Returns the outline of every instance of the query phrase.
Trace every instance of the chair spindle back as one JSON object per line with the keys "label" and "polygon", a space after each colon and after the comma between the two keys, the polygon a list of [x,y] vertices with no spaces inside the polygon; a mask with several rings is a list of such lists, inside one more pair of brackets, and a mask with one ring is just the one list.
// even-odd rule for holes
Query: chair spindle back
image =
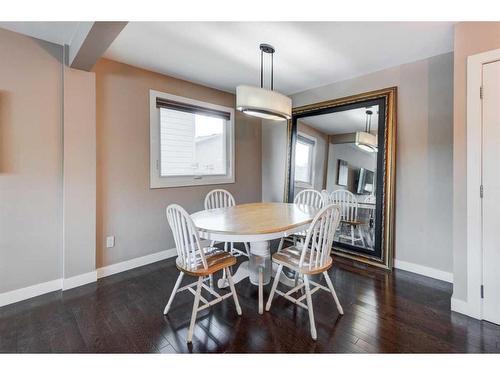
{"label": "chair spindle back", "polygon": [[323,196],[320,192],[313,189],[306,189],[301,191],[295,196],[294,201],[295,204],[302,204],[310,206],[317,208],[322,208],[324,204]]}
{"label": "chair spindle back", "polygon": [[339,189],[332,192],[330,196],[330,202],[334,204],[339,205],[341,210],[341,220],[352,221],[357,220],[357,216],[358,204],[357,200],[354,194],[347,190],[343,189]]}
{"label": "chair spindle back", "polygon": [[309,269],[318,268],[325,266],[330,256],[333,241],[335,232],[340,222],[341,214],[341,210],[339,206],[334,204],[329,204],[321,209],[316,215],[309,227],[307,231],[307,235],[303,246],[299,263],[299,267],[303,267],[305,262],[307,262]]}
{"label": "chair spindle back", "polygon": [[189,214],[180,205],[174,204],[170,204],[166,209],[167,220],[172,230],[177,252],[183,267],[187,269],[195,269],[200,259],[204,268],[207,269],[208,267],[200,242],[200,240],[197,229]]}
{"label": "chair spindle back", "polygon": [[206,210],[220,208],[231,207],[235,205],[235,200],[233,196],[229,191],[222,189],[216,189],[209,192],[205,197],[204,206]]}
{"label": "chair spindle back", "polygon": [[323,198],[324,206],[325,206],[331,203],[331,200],[330,195],[327,190],[323,189],[321,192]]}

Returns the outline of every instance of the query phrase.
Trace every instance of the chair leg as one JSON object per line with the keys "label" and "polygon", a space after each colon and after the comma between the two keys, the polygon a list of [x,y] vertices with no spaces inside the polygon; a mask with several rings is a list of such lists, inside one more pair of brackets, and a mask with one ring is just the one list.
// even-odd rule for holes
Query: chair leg
{"label": "chair leg", "polygon": [[248,243],[246,242],[244,242],[244,245],[247,256],[248,257],[250,256],[250,252]]}
{"label": "chair leg", "polygon": [[[222,279],[226,279],[227,275],[226,274],[226,269],[224,268],[223,270]],[[228,242],[224,242],[224,251],[227,252],[228,250]]]}
{"label": "chair leg", "polygon": [[308,276],[307,275],[303,275],[305,285],[306,293],[306,297],[308,309],[310,323],[310,327],[311,335],[312,339],[315,340],[317,339],[317,334],[315,325],[313,308],[311,294]]}
{"label": "chair leg", "polygon": [[[295,271],[294,282],[294,287],[295,287],[301,282],[300,277],[300,276],[299,272]],[[299,293],[304,294],[304,287],[302,287],[296,292],[301,292]]]}
{"label": "chair leg", "polygon": [[351,233],[351,244],[354,245],[355,245],[354,229],[354,226],[352,225],[350,225]]}
{"label": "chair leg", "polygon": [[190,343],[192,342],[192,339],[194,327],[198,310],[199,303],[200,299],[203,280],[203,277],[199,277],[198,280],[196,293],[193,305],[193,307],[190,324],[188,333],[187,342]]}
{"label": "chair leg", "polygon": [[274,295],[278,285],[280,276],[282,271],[283,265],[280,264],[278,267],[273,283],[271,291],[266,304],[265,310],[268,311],[269,311],[271,306]]}
{"label": "chair leg", "polygon": [[278,252],[282,250],[284,243],[284,239],[286,238],[282,237],[279,244],[278,248],[277,252],[278,250]]}
{"label": "chair leg", "polygon": [[214,289],[214,282],[213,275],[209,275],[209,285],[212,290]]}
{"label": "chair leg", "polygon": [[259,277],[258,282],[259,286],[258,284],[258,310],[259,314],[263,314],[263,269],[264,268],[260,267],[258,269],[259,274],[258,277]]}
{"label": "chair leg", "polygon": [[363,233],[360,226],[357,226],[359,237],[362,243],[362,247],[366,247],[363,235]]}
{"label": "chair leg", "polygon": [[230,287],[231,293],[232,291],[234,301],[238,315],[242,316],[242,311],[240,306],[235,288],[231,273],[229,268],[230,267],[226,268],[227,275],[227,279]]}
{"label": "chair leg", "polygon": [[327,272],[325,271],[323,274],[326,280],[326,282],[330,290],[336,304],[338,310],[341,315],[343,315],[344,314],[343,309],[341,305],[339,300],[332,283],[330,278]]}
{"label": "chair leg", "polygon": [[171,293],[170,297],[166,306],[164,310],[164,315],[168,314],[168,312],[170,308],[178,289],[182,281],[184,274],[183,272],[180,272],[173,289]]}

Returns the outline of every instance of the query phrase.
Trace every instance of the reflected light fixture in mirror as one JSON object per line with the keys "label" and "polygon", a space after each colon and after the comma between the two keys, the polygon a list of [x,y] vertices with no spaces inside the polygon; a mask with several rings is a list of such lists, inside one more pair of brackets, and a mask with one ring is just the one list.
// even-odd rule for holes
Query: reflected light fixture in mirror
{"label": "reflected light fixture in mirror", "polygon": [[[275,49],[271,45],[265,44],[260,44],[261,56],[261,78],[260,87],[245,85],[239,85],[236,89],[236,108],[237,110],[249,115],[271,120],[287,120],[291,118],[292,107],[292,103],[290,98],[280,93],[272,90],[274,85],[273,80],[274,76],[273,71],[273,56]],[[270,89],[264,89],[263,59],[264,53],[271,55],[271,60]]]}
{"label": "reflected light fixture in mirror", "polygon": [[370,152],[370,153],[378,151],[378,144],[376,135],[371,134],[371,118],[373,113],[370,109],[367,109],[366,112],[365,132],[356,132],[355,143],[357,147],[366,152]]}

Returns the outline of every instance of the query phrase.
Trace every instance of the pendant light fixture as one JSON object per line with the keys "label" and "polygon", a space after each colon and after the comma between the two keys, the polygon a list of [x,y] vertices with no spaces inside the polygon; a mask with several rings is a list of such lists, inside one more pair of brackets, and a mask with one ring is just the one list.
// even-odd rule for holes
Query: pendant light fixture
{"label": "pendant light fixture", "polygon": [[[286,120],[291,119],[292,103],[290,98],[280,93],[273,90],[274,86],[273,81],[274,76],[273,65],[273,55],[275,51],[274,47],[268,44],[260,44],[261,55],[260,66],[260,87],[245,85],[239,85],[236,89],[236,108],[237,110],[249,115],[271,120]],[[264,72],[263,67],[264,53],[270,54],[271,58],[270,83],[270,89],[264,89]]]}
{"label": "pendant light fixture", "polygon": [[355,141],[356,146],[362,150],[368,152],[372,153],[378,151],[378,144],[376,135],[371,134],[371,120],[373,113],[370,109],[366,109],[365,132],[356,132]]}

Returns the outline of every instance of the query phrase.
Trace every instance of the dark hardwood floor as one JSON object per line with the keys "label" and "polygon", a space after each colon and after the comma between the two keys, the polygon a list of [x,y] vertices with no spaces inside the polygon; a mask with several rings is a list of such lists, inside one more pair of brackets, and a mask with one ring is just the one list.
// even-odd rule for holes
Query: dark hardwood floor
{"label": "dark hardwood floor", "polygon": [[[327,293],[317,292],[313,297],[318,335],[316,343],[310,337],[307,312],[280,297],[276,297],[271,310],[261,316],[257,313],[257,289],[246,280],[236,285],[244,315],[236,316],[233,302],[229,299],[199,314],[192,345],[187,345],[185,341],[194,296],[187,292],[178,294],[168,317],[162,316],[163,309],[177,276],[173,258],[102,279],[95,283],[64,292],[56,292],[0,308],[0,352],[138,352],[142,353],[211,352],[257,353],[266,352],[306,353],[319,352],[346,353],[413,353],[500,352],[500,326],[476,320],[450,311],[451,284],[397,270],[391,273],[359,268],[343,262],[337,262],[330,272],[346,314],[339,317],[332,299]],[[266,298],[270,286],[266,287]]]}

